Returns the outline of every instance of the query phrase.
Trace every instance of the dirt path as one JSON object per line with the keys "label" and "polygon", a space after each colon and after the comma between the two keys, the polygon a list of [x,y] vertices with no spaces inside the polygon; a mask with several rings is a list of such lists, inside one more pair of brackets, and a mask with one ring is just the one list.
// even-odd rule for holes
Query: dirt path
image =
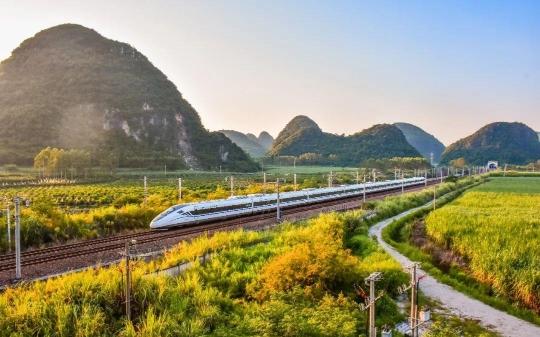
{"label": "dirt path", "polygon": [[[441,283],[431,276],[427,275],[420,282],[420,288],[425,295],[440,302],[453,314],[479,320],[481,324],[505,336],[514,337],[540,337],[540,327],[528,322],[491,307],[475,299],[473,299],[455,290],[451,287]],[[391,246],[382,240],[382,230],[394,220],[398,219],[418,209],[416,208],[400,214],[392,218],[380,222],[370,228],[369,232],[371,236],[376,236],[379,243],[385,250],[403,266],[406,267],[412,264],[411,260],[400,253]],[[420,275],[426,274],[424,271],[420,270]]]}

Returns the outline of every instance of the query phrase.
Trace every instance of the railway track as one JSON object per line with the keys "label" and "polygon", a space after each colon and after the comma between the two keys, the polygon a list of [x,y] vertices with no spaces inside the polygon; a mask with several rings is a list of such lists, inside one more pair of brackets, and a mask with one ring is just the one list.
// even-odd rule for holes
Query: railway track
{"label": "railway track", "polygon": [[[137,240],[138,245],[153,243],[163,240],[186,237],[207,232],[213,232],[219,230],[236,228],[261,221],[275,218],[275,212],[270,212],[194,226],[178,228],[160,231],[147,231],[117,235],[39,249],[23,252],[21,256],[21,264],[22,268],[48,263],[53,263],[98,253],[117,252],[123,249],[127,240]],[[362,201],[362,196],[356,196],[314,204],[283,209],[282,214],[285,216],[337,205],[357,201]],[[0,273],[15,270],[15,253],[0,255]],[[392,190],[372,193],[365,196],[367,200],[379,199],[386,196],[398,194],[402,191],[400,187]],[[422,189],[426,186],[405,187],[405,191],[410,191]],[[440,179],[431,179],[427,185],[432,185],[438,183]]]}

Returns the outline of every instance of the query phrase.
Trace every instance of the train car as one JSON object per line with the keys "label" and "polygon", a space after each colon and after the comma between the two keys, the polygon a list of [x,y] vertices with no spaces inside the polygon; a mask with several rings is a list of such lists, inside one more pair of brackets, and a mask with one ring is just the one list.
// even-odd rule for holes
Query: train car
{"label": "train car", "polygon": [[[232,197],[227,199],[182,204],[171,207],[163,212],[153,219],[150,225],[151,229],[164,229],[208,222],[273,211],[277,209],[277,193],[270,194],[258,194]],[[288,208],[351,197],[399,188],[423,184],[426,182],[424,176],[394,180],[323,188],[313,188],[290,192],[280,192],[279,197],[280,208]]]}

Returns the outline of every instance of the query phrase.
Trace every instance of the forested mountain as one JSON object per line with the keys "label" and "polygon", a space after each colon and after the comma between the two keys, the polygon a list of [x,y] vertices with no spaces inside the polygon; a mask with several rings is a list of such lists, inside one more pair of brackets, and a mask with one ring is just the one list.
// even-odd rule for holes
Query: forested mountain
{"label": "forested mountain", "polygon": [[34,156],[44,147],[75,148],[90,151],[95,162],[124,167],[144,167],[167,164],[171,167],[181,167],[211,169],[253,170],[258,167],[242,150],[221,133],[206,131],[197,112],[182,96],[174,84],[141,53],[128,44],[107,39],[93,30],[74,24],[62,24],[42,31],[25,41],[13,51],[11,56],[0,63],[0,163],[31,164]]}
{"label": "forested mountain", "polygon": [[409,143],[429,161],[432,153],[433,153],[433,159],[435,163],[438,163],[441,155],[445,148],[445,147],[437,138],[418,127],[412,124],[406,123],[394,123],[394,125],[400,129]]}
{"label": "forested mountain", "polygon": [[232,130],[220,130],[220,132],[227,136],[230,140],[241,148],[253,158],[259,158],[264,156],[267,151],[259,142],[257,137],[252,134],[244,134],[240,132]]}
{"label": "forested mountain", "polygon": [[306,116],[297,116],[290,121],[277,137],[269,153],[273,156],[296,156],[303,162],[310,162],[320,164],[331,164],[345,166],[358,165],[368,159],[377,159],[399,157],[417,157],[421,155],[406,140],[402,132],[396,126],[384,124],[377,125],[349,136],[339,135],[323,132],[315,122]]}
{"label": "forested mountain", "polygon": [[449,163],[453,160],[463,158],[467,164],[478,165],[484,165],[490,160],[496,160],[500,163],[519,164],[525,164],[540,159],[540,143],[537,133],[523,123],[516,123],[498,122],[486,125],[473,134],[467,137],[462,139],[447,147],[441,158],[441,163]]}

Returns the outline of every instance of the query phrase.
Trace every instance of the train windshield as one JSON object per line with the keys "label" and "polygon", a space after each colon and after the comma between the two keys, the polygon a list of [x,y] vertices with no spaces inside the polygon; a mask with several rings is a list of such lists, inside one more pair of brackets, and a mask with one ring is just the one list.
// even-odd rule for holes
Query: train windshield
{"label": "train windshield", "polygon": [[[164,217],[168,215],[182,207],[183,206],[175,206],[168,208],[168,209],[161,213],[156,217],[156,220],[162,219]],[[181,213],[182,213],[182,211],[178,212]]]}

